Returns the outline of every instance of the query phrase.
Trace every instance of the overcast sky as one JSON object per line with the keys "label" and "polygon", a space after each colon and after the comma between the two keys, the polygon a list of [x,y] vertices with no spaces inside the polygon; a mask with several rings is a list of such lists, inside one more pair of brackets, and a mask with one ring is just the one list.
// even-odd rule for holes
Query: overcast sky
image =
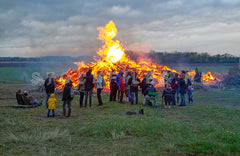
{"label": "overcast sky", "polygon": [[101,41],[97,40],[98,32],[96,27],[106,25],[111,19],[115,22],[118,32],[116,39],[120,40],[126,50],[143,51],[147,52],[151,50],[158,51],[166,51],[170,52],[179,51],[207,52],[212,55],[219,54],[228,53],[239,56],[240,52],[240,0],[140,0],[40,0],[0,0],[0,56],[19,56],[23,57],[63,55],[75,56],[88,55],[96,55],[96,52],[102,45]]}

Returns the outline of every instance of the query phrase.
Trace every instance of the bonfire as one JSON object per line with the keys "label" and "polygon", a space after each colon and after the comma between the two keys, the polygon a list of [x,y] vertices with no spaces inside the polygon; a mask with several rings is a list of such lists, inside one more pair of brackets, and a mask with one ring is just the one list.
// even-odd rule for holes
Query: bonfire
{"label": "bonfire", "polygon": [[[117,34],[117,29],[113,21],[111,21],[103,27],[97,27],[99,34],[97,39],[103,41],[103,46],[96,52],[100,57],[100,59],[94,61],[86,65],[83,61],[81,62],[73,62],[77,65],[78,69],[74,72],[71,68],[65,75],[59,77],[56,79],[57,85],[56,89],[62,90],[64,86],[68,76],[70,77],[73,83],[73,87],[77,87],[79,83],[78,78],[83,71],[85,73],[88,69],[92,69],[93,74],[96,75],[98,71],[102,71],[106,82],[106,86],[104,91],[110,91],[109,77],[112,70],[118,71],[122,69],[127,70],[135,71],[138,73],[138,77],[142,80],[143,76],[147,74],[150,71],[156,83],[157,88],[164,86],[164,73],[168,71],[174,73],[178,73],[177,71],[168,67],[164,65],[160,65],[146,61],[142,57],[139,62],[134,61],[130,59],[125,53],[123,46],[119,41],[114,39]],[[208,72],[209,73],[203,75],[203,79],[206,84],[214,84],[218,81],[222,81],[220,79],[216,79],[212,73]],[[195,71],[190,71],[188,73],[192,79],[196,73]]]}

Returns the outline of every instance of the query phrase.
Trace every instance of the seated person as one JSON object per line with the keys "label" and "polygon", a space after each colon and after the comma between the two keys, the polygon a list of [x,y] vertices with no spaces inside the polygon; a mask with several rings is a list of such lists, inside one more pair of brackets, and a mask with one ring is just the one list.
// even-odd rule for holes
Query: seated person
{"label": "seated person", "polygon": [[[144,98],[144,104],[142,105],[145,105],[145,102],[149,96],[149,94],[148,96],[149,92],[156,92],[156,89],[154,87],[154,83],[152,80],[150,84],[146,89],[145,88],[144,95],[146,95]],[[151,105],[150,106],[152,105],[150,101],[148,101],[147,105]],[[151,97],[155,97],[155,95],[151,95]],[[156,104],[156,101],[155,102]]]}
{"label": "seated person", "polygon": [[147,88],[146,90],[145,88],[144,95],[148,95],[149,92],[156,92],[156,89],[154,87],[154,82],[152,81],[148,87]]}
{"label": "seated person", "polygon": [[24,105],[23,97],[21,96],[23,96],[22,91],[20,88],[16,93],[16,99],[18,104],[20,105]]}
{"label": "seated person", "polygon": [[24,104],[22,105],[35,105],[36,104],[40,106],[40,104],[41,106],[43,101],[38,102],[32,99],[34,98],[30,95],[29,95],[27,91],[24,91],[24,93],[22,97],[23,99]]}

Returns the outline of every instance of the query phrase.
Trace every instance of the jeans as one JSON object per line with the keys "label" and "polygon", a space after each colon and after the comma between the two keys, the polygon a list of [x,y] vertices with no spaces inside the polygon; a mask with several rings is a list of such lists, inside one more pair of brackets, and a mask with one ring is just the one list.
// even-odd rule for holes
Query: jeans
{"label": "jeans", "polygon": [[193,103],[193,97],[192,90],[188,90],[188,103]]}
{"label": "jeans", "polygon": [[175,94],[174,92],[173,97],[172,105],[176,105],[176,99]]}
{"label": "jeans", "polygon": [[133,104],[134,100],[134,93],[135,95],[136,102],[135,100],[136,104],[138,104],[138,92],[131,92],[130,96],[131,94],[131,104]]}
{"label": "jeans", "polygon": [[67,101],[63,101],[63,109],[66,109],[66,103],[68,105],[68,109],[71,109],[71,100],[65,100]]}
{"label": "jeans", "polygon": [[34,100],[32,103],[32,105],[35,105],[36,104],[40,106],[42,105],[42,101],[38,102]]}
{"label": "jeans", "polygon": [[[52,111],[52,117],[55,117],[55,112],[53,108]],[[50,113],[51,110],[49,108],[48,111],[47,117],[49,117]]]}
{"label": "jeans", "polygon": [[129,101],[131,101],[132,98],[130,97],[132,96],[130,90],[131,89],[127,89],[127,92]]}
{"label": "jeans", "polygon": [[89,95],[89,105],[91,108],[92,100],[92,95],[93,89],[89,90],[91,91],[85,91],[84,95],[85,93],[85,107],[87,107],[87,101]]}
{"label": "jeans", "polygon": [[181,94],[181,101],[180,105],[182,106],[186,106],[186,94]]}
{"label": "jeans", "polygon": [[101,97],[101,93],[102,89],[97,89],[97,96],[99,105],[103,105]]}
{"label": "jeans", "polygon": [[179,103],[179,99],[180,87],[178,87],[176,91],[177,93],[177,103]]}
{"label": "jeans", "polygon": [[80,92],[80,100],[79,98],[80,107],[83,107],[83,102],[84,96],[84,92]]}
{"label": "jeans", "polygon": [[53,93],[46,93],[46,107],[48,110],[48,99],[51,97],[49,96]]}

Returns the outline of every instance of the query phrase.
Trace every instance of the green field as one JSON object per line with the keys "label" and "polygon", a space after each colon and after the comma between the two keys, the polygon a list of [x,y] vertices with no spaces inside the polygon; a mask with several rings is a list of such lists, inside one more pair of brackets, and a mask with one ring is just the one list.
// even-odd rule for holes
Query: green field
{"label": "green field", "polygon": [[[108,92],[103,95],[104,106],[97,107],[96,95],[93,96],[93,108],[80,109],[78,104],[79,96],[76,95],[72,103],[72,116],[69,118],[62,117],[62,107],[61,95],[57,95],[58,101],[56,111],[56,118],[46,118],[47,111],[44,105],[36,108],[28,109],[16,109],[3,106],[15,104],[14,93],[19,86],[10,85],[9,88],[2,84],[0,87],[1,98],[0,117],[0,143],[1,155],[100,155],[191,155],[240,155],[240,126],[239,122],[240,118],[240,88],[234,89],[216,90],[209,88],[209,91],[194,91],[194,104],[187,105],[186,107],[176,107],[169,109],[160,108],[156,109],[140,105],[120,104],[116,102],[108,102]],[[127,116],[125,113],[128,109],[136,111],[142,108],[146,111],[144,115]],[[39,99],[41,93],[33,93],[33,95]],[[161,99],[159,95],[157,104],[161,105]],[[142,95],[139,100],[142,101]],[[159,90],[159,94],[163,93]]]}

